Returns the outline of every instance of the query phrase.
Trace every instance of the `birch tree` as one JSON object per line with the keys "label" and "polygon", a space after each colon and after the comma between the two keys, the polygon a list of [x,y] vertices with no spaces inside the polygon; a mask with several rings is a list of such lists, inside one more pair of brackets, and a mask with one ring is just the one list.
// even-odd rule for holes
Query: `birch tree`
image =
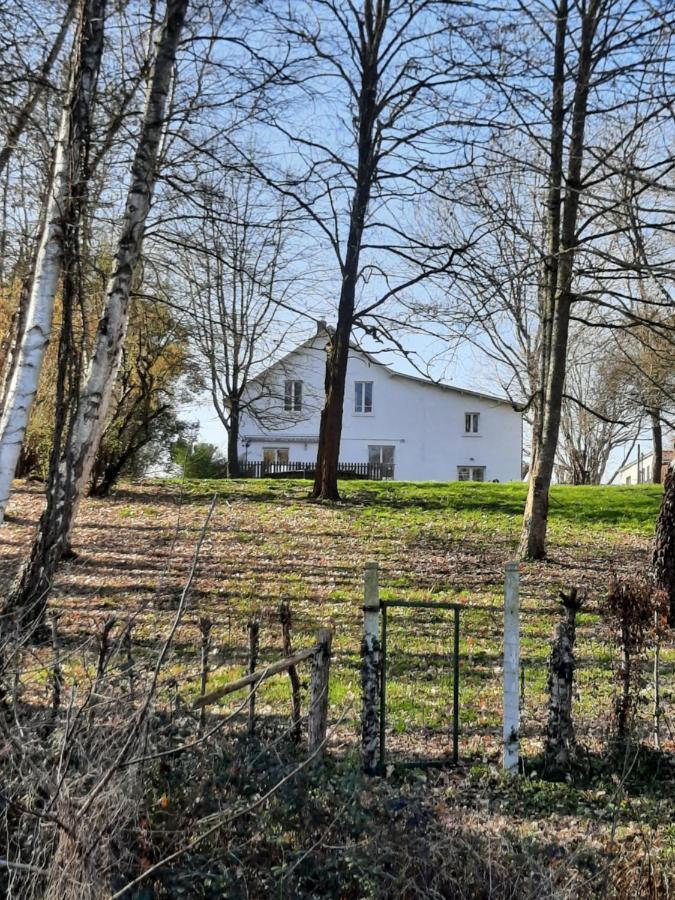
{"label": "birch tree", "polygon": [[86,490],[100,440],[105,426],[128,325],[132,284],[140,259],[145,226],[153,194],[171,84],[177,50],[186,16],[188,0],[168,0],[157,44],[136,151],[132,164],[128,194],[112,272],[90,359],[76,409],[69,427],[61,462],[50,478],[47,501],[29,557],[6,604],[7,611],[17,611],[21,623],[34,622],[42,617],[52,576],[64,551],[69,547],[71,531],[79,501]]}
{"label": "birch tree", "polygon": [[51,332],[55,296],[63,262],[64,236],[68,228],[76,229],[80,206],[72,201],[83,184],[85,159],[82,148],[89,130],[98,74],[102,55],[106,0],[83,0],[80,11],[79,25],[69,84],[55,145],[55,152],[43,225],[32,275],[25,322],[0,422],[0,522],[3,519],[32,404],[37,390],[42,363]]}

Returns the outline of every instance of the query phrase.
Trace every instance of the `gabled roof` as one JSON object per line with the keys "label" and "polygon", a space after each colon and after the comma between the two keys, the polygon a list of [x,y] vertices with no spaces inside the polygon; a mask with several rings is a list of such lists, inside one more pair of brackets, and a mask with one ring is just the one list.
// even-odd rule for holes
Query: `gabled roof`
{"label": "gabled roof", "polygon": [[[360,354],[371,364],[377,366],[387,372],[391,377],[405,379],[422,385],[494,402],[514,407],[512,403],[508,398],[453,385],[421,376],[399,372],[377,359],[358,345],[352,342],[349,350]],[[270,365],[261,375],[281,365],[297,352],[306,349],[317,349],[315,345],[317,339],[325,333],[326,338],[330,337],[329,329],[320,327],[316,334],[299,344],[292,350]]]}

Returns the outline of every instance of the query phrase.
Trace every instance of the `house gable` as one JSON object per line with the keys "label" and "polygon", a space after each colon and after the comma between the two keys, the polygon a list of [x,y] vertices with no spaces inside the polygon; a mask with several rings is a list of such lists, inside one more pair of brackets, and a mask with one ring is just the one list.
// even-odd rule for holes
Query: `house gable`
{"label": "house gable", "polygon": [[[393,463],[396,478],[415,480],[521,480],[522,418],[504,398],[433,382],[394,371],[360,348],[351,348],[347,372],[340,453],[341,463]],[[325,352],[328,336],[325,332],[308,340],[267,369],[263,376],[268,389],[266,413],[257,419],[245,415],[241,427],[243,457],[254,462],[281,458],[292,462],[313,463],[316,458],[321,410],[324,402]],[[303,399],[300,409],[284,409],[284,397],[292,391]]]}

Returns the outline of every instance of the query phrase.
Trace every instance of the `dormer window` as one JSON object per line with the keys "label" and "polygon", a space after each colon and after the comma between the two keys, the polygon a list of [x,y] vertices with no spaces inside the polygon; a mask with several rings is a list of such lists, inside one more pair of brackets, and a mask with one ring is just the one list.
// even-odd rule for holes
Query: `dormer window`
{"label": "dormer window", "polygon": [[479,434],[479,413],[467,412],[465,415],[465,434]]}
{"label": "dormer window", "polygon": [[302,410],[302,394],[303,382],[300,380],[285,380],[284,410],[288,412],[297,412]]}
{"label": "dormer window", "polygon": [[358,414],[370,414],[373,410],[373,382],[369,381],[355,381],[355,400],[354,411]]}

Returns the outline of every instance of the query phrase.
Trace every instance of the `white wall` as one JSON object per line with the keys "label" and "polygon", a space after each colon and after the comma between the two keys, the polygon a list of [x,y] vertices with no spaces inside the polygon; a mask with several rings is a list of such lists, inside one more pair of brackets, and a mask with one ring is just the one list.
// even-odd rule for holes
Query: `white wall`
{"label": "white wall", "polygon": [[[485,466],[485,480],[521,480],[521,417],[510,405],[398,376],[353,351],[348,365],[340,458],[341,462],[368,462],[368,445],[394,445],[396,480],[457,480],[457,466]],[[278,378],[277,396],[283,396],[282,383],[287,378],[299,378],[304,384],[303,413],[284,413],[282,403],[279,415],[279,431],[272,432],[246,417],[242,423],[242,457],[252,461],[263,460],[263,447],[288,446],[290,461],[315,462],[324,384],[325,337],[317,337],[310,348],[295,351],[273,374]],[[354,414],[354,384],[356,380],[373,381],[373,414]],[[465,412],[479,412],[479,435],[465,435]]]}
{"label": "white wall", "polygon": [[641,458],[639,468],[637,460],[631,464],[627,465],[617,476],[616,483],[623,485],[629,484],[634,485],[641,483],[650,483],[652,478],[652,454],[650,453]]}

